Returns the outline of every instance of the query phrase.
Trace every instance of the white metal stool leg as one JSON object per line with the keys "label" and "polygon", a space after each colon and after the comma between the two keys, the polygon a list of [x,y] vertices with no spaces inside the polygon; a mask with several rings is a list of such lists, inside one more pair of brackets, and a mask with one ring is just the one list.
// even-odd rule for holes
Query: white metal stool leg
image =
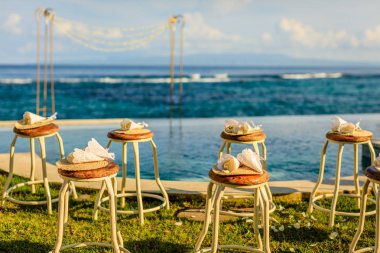
{"label": "white metal stool leg", "polygon": [[213,204],[214,204],[212,200],[213,198],[213,188],[214,184],[211,182],[210,182],[207,189],[206,201],[205,212],[205,219],[200,236],[199,236],[195,246],[195,252],[199,251],[206,235],[208,231],[210,223],[211,223],[211,213],[213,208]]}
{"label": "white metal stool leg", "polygon": [[48,214],[52,214],[52,203],[50,189],[47,175],[46,160],[45,142],[45,138],[43,137],[39,137],[38,139],[40,144],[41,158],[42,162],[43,178],[43,182],[45,190],[46,198],[47,202]]}
{"label": "white metal stool leg", "polygon": [[[115,177],[114,176],[111,180],[115,196],[115,205],[116,215],[117,213],[117,195],[118,191],[117,184],[117,178]],[[117,235],[118,243],[120,247],[124,247],[124,242],[122,237],[121,234],[118,224],[117,225]]]}
{"label": "white metal stool leg", "polygon": [[[121,190],[121,194],[124,195],[126,191],[126,186],[127,168],[127,144],[128,143],[124,142],[122,144],[122,181]],[[123,196],[121,199],[121,207],[124,208],[125,208],[125,204],[126,198]]]}
{"label": "white metal stool leg", "polygon": [[[30,141],[30,150],[31,164],[30,177],[30,181],[34,182],[35,180],[35,143],[34,138],[30,138],[29,143]],[[34,193],[36,192],[35,185],[36,184],[32,184],[31,187],[31,192]]]}
{"label": "white metal stool leg", "polygon": [[265,253],[269,253],[270,252],[270,248],[269,229],[269,206],[270,204],[265,188],[261,187],[259,189],[261,192],[261,196],[263,199],[263,235],[264,251]]}
{"label": "white metal stool leg", "polygon": [[59,195],[58,212],[57,233],[57,238],[53,252],[55,253],[59,253],[60,250],[62,245],[64,231],[65,225],[65,217],[67,217],[66,212],[67,211],[65,207],[66,205],[65,197],[67,193],[69,185],[69,182],[65,179],[61,187]]}
{"label": "white metal stool leg", "polygon": [[225,141],[223,141],[221,146],[219,150],[218,157],[219,159],[223,154],[223,152],[227,142]]}
{"label": "white metal stool leg", "polygon": [[139,148],[138,142],[133,142],[134,157],[135,163],[135,174],[136,190],[138,206],[139,215],[140,225],[143,225],[144,223],[143,203],[141,189],[140,170]]}
{"label": "white metal stool leg", "polygon": [[352,242],[351,241],[349,252],[351,253],[355,252],[355,248],[360,237],[364,229],[365,215],[367,203],[368,187],[370,183],[369,179],[368,181],[367,179],[363,187],[361,198],[361,204],[359,220],[358,228]]}
{"label": "white metal stool leg", "polygon": [[108,195],[109,193],[110,210],[110,214],[111,234],[111,238],[113,247],[116,253],[120,253],[119,245],[118,240],[117,230],[116,211],[116,196],[115,196],[111,180],[110,178],[104,178],[107,187]]}
{"label": "white metal stool leg", "polygon": [[260,214],[259,216],[260,210],[260,200],[261,196],[260,191],[257,187],[255,190],[254,188],[254,209],[255,217],[254,215],[255,220],[254,227],[254,231],[257,243],[258,243],[258,247],[261,251],[263,248],[262,240],[261,238],[259,230],[260,218]]}
{"label": "white metal stool leg", "polygon": [[157,153],[157,149],[156,145],[152,139],[150,142],[152,147],[153,157],[154,166],[155,180],[166,202],[166,208],[167,210],[170,209],[170,204],[168,195],[164,187],[161,182],[159,174],[158,163]]}
{"label": "white metal stool leg", "polygon": [[216,253],[218,248],[219,225],[219,215],[221,203],[221,199],[223,195],[224,191],[224,186],[220,186],[220,185],[216,187],[216,193],[214,206],[215,206],[213,214],[213,219],[212,236],[211,253]]}
{"label": "white metal stool leg", "polygon": [[376,253],[380,253],[380,218],[380,205],[379,207],[380,201],[380,193],[378,192],[377,191],[376,198],[376,225],[375,244],[375,248],[374,252]]}
{"label": "white metal stool leg", "polygon": [[98,191],[98,193],[94,204],[93,219],[96,220],[98,219],[98,216],[99,208],[101,204],[101,200],[103,195],[106,188],[105,182],[103,180],[101,186],[99,193]]}
{"label": "white metal stool leg", "polygon": [[14,155],[15,145],[17,140],[17,136],[15,136],[11,144],[10,151],[10,156],[9,169],[9,173],[6,182],[4,186],[2,197],[2,208],[5,208],[5,205],[7,196],[7,192],[9,188],[11,182],[13,178],[14,159]]}
{"label": "white metal stool leg", "polygon": [[325,165],[326,157],[326,152],[329,142],[330,141],[325,141],[322,151],[321,156],[320,164],[319,175],[318,180],[314,188],[311,193],[309,202],[309,206],[308,210],[310,214],[311,213],[313,212],[313,205],[314,199],[317,193],[318,189],[322,183],[323,181]]}
{"label": "white metal stool leg", "polygon": [[339,144],[337,155],[336,168],[335,184],[332,202],[331,205],[330,217],[329,224],[330,227],[333,227],[335,222],[335,218],[336,206],[338,198],[339,192],[340,182],[341,166],[342,156],[344,148],[344,144]]}
{"label": "white metal stool leg", "polygon": [[358,151],[358,144],[353,144],[354,154],[354,160],[353,173],[354,178],[355,194],[358,196],[357,201],[357,205],[359,209],[360,207],[360,193],[359,176],[359,168],[358,163],[359,165],[358,156],[359,158]]}

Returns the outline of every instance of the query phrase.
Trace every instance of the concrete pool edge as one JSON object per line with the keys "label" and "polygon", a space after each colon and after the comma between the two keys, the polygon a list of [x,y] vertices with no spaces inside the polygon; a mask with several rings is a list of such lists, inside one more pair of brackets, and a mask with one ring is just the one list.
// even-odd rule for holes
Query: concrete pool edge
{"label": "concrete pool edge", "polygon": [[[308,197],[315,183],[316,178],[311,180],[274,181],[270,181],[269,184],[274,197],[289,201],[296,201]],[[161,180],[169,195],[182,195],[188,197],[198,197],[206,194],[208,182],[176,181]],[[25,178],[29,178],[30,168],[30,153],[17,153],[15,156],[14,174]],[[48,176],[50,183],[62,183],[62,180],[59,176],[55,165],[48,163],[47,166]],[[159,193],[159,190],[154,180],[142,179],[141,182],[143,191],[148,192]],[[341,177],[341,191],[353,191],[354,187],[352,183],[353,177]],[[9,172],[9,154],[3,152],[0,156],[0,169],[5,172]],[[320,188],[320,192],[332,192],[334,188],[334,179],[327,179]],[[36,180],[42,179],[42,170],[40,157],[37,154],[36,159]],[[95,182],[83,184],[79,183],[76,186],[85,188],[100,189],[100,183]],[[135,187],[135,181],[131,178],[127,178],[127,191],[134,191]],[[231,189],[226,189],[226,193],[234,193],[238,191]],[[365,176],[360,176],[359,178],[361,183],[365,181]],[[118,188],[121,184],[121,178],[118,178]]]}

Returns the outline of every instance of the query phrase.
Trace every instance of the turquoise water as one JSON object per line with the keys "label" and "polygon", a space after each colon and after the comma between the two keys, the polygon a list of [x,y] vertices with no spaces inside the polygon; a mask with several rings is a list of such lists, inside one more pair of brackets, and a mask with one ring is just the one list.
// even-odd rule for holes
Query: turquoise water
{"label": "turquoise water", "polygon": [[[136,67],[94,66],[90,67],[78,66],[57,66],[55,70],[56,76],[56,108],[60,118],[66,119],[81,118],[156,118],[181,117],[185,118],[247,116],[293,115],[374,113],[380,112],[380,68],[350,68],[344,67],[312,68],[300,67],[296,68],[232,67],[186,67],[185,72],[184,96],[180,100],[178,85],[175,86],[174,103],[170,105],[169,98],[168,67]],[[35,66],[0,66],[0,120],[19,119],[26,110],[35,110]]]}
{"label": "turquoise water", "polygon": [[[154,138],[158,148],[159,163],[161,178],[167,180],[200,181],[206,181],[209,169],[216,161],[221,141],[219,137],[225,118],[219,118],[207,119],[201,118],[195,119],[143,119],[155,133]],[[325,139],[324,135],[329,130],[331,115],[321,116],[280,116],[245,118],[239,119],[251,119],[262,125],[267,135],[266,143],[268,152],[267,163],[272,180],[288,180],[303,179],[315,181],[318,175],[320,154]],[[61,126],[61,134],[63,138],[66,152],[71,152],[74,147],[83,147],[90,138],[94,137],[104,146],[107,142],[106,134],[109,130],[119,127],[116,125],[101,125]],[[355,121],[361,119],[363,128],[374,131],[375,135],[380,132],[380,114],[375,114],[360,115],[346,115],[345,119]],[[143,178],[153,178],[153,170],[150,144],[140,144],[141,172]],[[325,173],[327,177],[333,177],[335,172],[336,145],[331,144],[328,150]],[[3,126],[0,130],[0,153],[8,152],[12,136],[11,128]],[[345,149],[342,170],[342,176],[352,175],[352,147],[348,146]],[[49,162],[54,162],[59,156],[55,139],[48,139],[47,145]],[[128,177],[134,176],[133,151],[129,146]],[[111,147],[111,151],[116,153],[117,161],[121,163],[121,145],[115,142]],[[24,152],[28,150],[28,143],[24,140],[20,140],[15,152]],[[239,152],[244,147],[234,145],[232,149],[233,153]]]}

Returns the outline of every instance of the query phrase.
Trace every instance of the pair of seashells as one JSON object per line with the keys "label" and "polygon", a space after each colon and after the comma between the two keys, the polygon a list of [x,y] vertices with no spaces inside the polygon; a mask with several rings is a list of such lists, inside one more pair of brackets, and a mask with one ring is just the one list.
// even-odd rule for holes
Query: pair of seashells
{"label": "pair of seashells", "polygon": [[73,152],[68,155],[66,159],[70,163],[82,163],[100,161],[108,159],[112,160],[116,159],[114,153],[109,153],[107,149],[103,148],[93,137],[88,143],[87,147],[86,148],[82,150],[82,149],[75,148]]}
{"label": "pair of seashells", "polygon": [[148,126],[149,125],[144,122],[137,122],[137,123],[132,120],[128,119],[125,119],[121,122],[121,126],[122,130],[126,131],[136,129],[141,129]]}
{"label": "pair of seashells", "polygon": [[345,120],[338,116],[335,116],[332,120],[332,131],[344,134],[353,134],[356,130],[360,130],[360,121],[355,124],[350,122],[345,121]]}
{"label": "pair of seashells", "polygon": [[219,159],[217,163],[217,168],[228,173],[238,170],[241,165],[243,165],[261,174],[263,173],[262,166],[260,161],[260,157],[254,152],[250,149],[247,148],[242,150],[242,152],[238,154],[236,158],[233,156],[229,154],[225,154],[220,158]]}
{"label": "pair of seashells", "polygon": [[50,116],[51,117],[46,118],[30,112],[25,112],[23,115],[23,119],[25,123],[25,124],[30,125],[49,119],[55,120],[57,116],[57,112]]}
{"label": "pair of seashells", "polygon": [[230,120],[226,120],[225,124],[224,129],[225,132],[231,134],[246,134],[250,133],[255,130],[260,130],[262,126],[258,125],[257,125],[252,122],[250,123],[246,121],[242,122],[232,119],[228,119]]}

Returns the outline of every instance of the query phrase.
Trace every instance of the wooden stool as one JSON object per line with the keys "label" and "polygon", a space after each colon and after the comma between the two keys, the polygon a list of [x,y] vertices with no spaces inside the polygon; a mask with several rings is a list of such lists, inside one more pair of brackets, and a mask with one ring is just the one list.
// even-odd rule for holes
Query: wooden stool
{"label": "wooden stool", "polygon": [[[223,176],[216,174],[211,169],[209,173],[210,181],[207,191],[206,204],[206,213],[203,227],[195,247],[195,252],[210,252],[215,253],[219,249],[229,249],[270,253],[269,236],[269,213],[270,201],[265,186],[269,180],[269,175],[266,171],[261,175],[239,176]],[[260,215],[254,215],[254,231],[256,239],[258,243],[258,248],[256,249],[251,247],[236,245],[218,245],[219,216],[221,207],[221,200],[223,196],[225,187],[241,189],[252,189],[254,192],[254,213],[257,214],[260,212],[260,198],[263,202],[262,209],[263,239],[263,243],[259,231]],[[208,231],[209,226],[211,222],[211,212],[213,216],[212,241],[211,247],[201,249],[202,243]],[[214,184],[216,186],[214,192],[213,191]]]}
{"label": "wooden stool", "polygon": [[356,252],[360,252],[373,251],[376,253],[380,253],[380,192],[377,190],[376,197],[376,224],[375,243],[375,247],[369,247],[365,248],[355,251],[356,245],[364,229],[365,216],[366,216],[367,197],[369,184],[372,182],[373,184],[380,185],[380,171],[376,167],[372,166],[367,168],[365,172],[367,179],[363,187],[361,198],[360,211],[359,221],[358,228],[352,242],[351,243],[349,251],[351,253]]}
{"label": "wooden stool", "polygon": [[[223,142],[219,150],[219,159],[223,154],[225,147],[226,149],[226,153],[229,154],[231,153],[231,144],[252,145],[255,152],[260,157],[259,144],[262,152],[262,162],[263,170],[267,171],[266,160],[266,148],[265,143],[266,135],[264,131],[257,131],[251,134],[245,135],[228,135],[223,131],[220,135]],[[253,213],[247,212],[235,212],[228,210],[230,211],[221,211],[222,214],[241,217],[251,217]],[[277,208],[273,202],[272,198],[272,194],[268,184],[266,184],[265,188],[271,204],[270,213],[271,213]],[[237,195],[236,194],[232,195],[224,196],[225,199],[232,198],[252,198],[252,195],[243,194]]]}
{"label": "wooden stool", "polygon": [[[124,214],[139,214],[140,225],[144,225],[144,213],[156,211],[165,207],[169,210],[169,199],[166,191],[160,180],[158,167],[157,152],[156,146],[153,140],[153,132],[148,129],[138,129],[133,131],[133,133],[128,134],[122,133],[118,133],[114,131],[109,132],[107,136],[109,139],[107,146],[108,149],[113,141],[122,143],[122,180],[121,193],[117,194],[117,198],[121,198],[121,207],[125,208],[125,197],[132,196],[137,196],[138,210],[117,210],[117,213]],[[163,197],[156,194],[142,193],[141,191],[140,170],[139,147],[139,143],[143,142],[150,142],[152,147],[154,166],[155,180],[163,196]],[[127,166],[127,143],[132,143],[134,153],[135,165],[135,171],[136,193],[126,193],[126,180],[127,174],[126,170]],[[106,211],[109,210],[101,206],[101,202],[108,201],[108,197],[102,198],[103,193],[105,189],[105,184],[103,183],[96,202],[95,205],[94,219],[97,220],[98,209]],[[161,205],[152,208],[146,209],[143,208],[143,202],[142,197],[154,198],[163,201]]]}
{"label": "wooden stool", "polygon": [[[60,176],[64,181],[59,194],[58,216],[57,231],[57,238],[54,249],[49,253],[57,253],[64,249],[91,246],[112,247],[116,253],[125,252],[129,252],[123,245],[123,240],[117,225],[116,208],[117,181],[116,176],[119,169],[118,165],[111,161],[107,167],[92,170],[68,171],[57,169]],[[71,245],[62,246],[63,236],[65,227],[68,221],[69,203],[69,184],[72,182],[95,182],[97,181],[102,181],[106,186],[109,197],[110,213],[111,239],[112,243],[89,242],[70,244]]]}
{"label": "wooden stool", "polygon": [[[338,196],[346,196],[356,198],[358,199],[358,207],[360,203],[360,188],[358,174],[358,145],[368,145],[371,155],[372,163],[375,159],[376,155],[371,142],[372,136],[371,132],[363,130],[357,131],[358,135],[353,136],[330,132],[326,134],[326,140],[323,147],[321,156],[319,176],[318,180],[310,196],[309,207],[309,212],[312,213],[314,208],[321,211],[330,213],[329,225],[330,227],[334,226],[335,219],[335,215],[355,216],[359,216],[360,214],[356,212],[350,212],[336,211],[336,207]],[[335,184],[334,190],[333,194],[324,194],[316,196],[318,189],[322,183],[324,175],[325,163],[325,159],[327,147],[330,142],[339,145],[337,154]],[[339,193],[340,179],[341,165],[343,150],[345,144],[349,145],[353,145],[354,151],[354,164],[353,171],[355,190],[355,194],[347,194]],[[322,199],[332,197],[331,209],[324,208],[316,204],[316,201]],[[365,213],[365,215],[374,215],[375,211]]]}
{"label": "wooden stool", "polygon": [[[53,123],[47,125],[36,128],[23,130],[15,128],[13,130],[15,135],[10,148],[10,155],[9,174],[3,190],[2,199],[2,207],[5,208],[6,200],[15,203],[23,205],[42,205],[47,204],[48,214],[52,214],[52,203],[57,202],[58,198],[52,200],[47,176],[46,163],[45,138],[56,136],[59,146],[61,159],[64,157],[64,149],[61,136],[58,134],[59,126]],[[13,177],[14,162],[15,146],[18,137],[23,138],[28,138],[30,142],[31,167],[30,174],[30,181],[17,184],[9,188]],[[35,194],[35,184],[44,184],[46,196],[46,200],[40,201],[28,201],[18,200],[11,197],[10,196],[11,191],[22,186],[31,185],[31,192]],[[35,139],[38,139],[40,146],[43,174],[43,180],[35,180]],[[75,188],[73,184],[70,185],[73,191],[74,198],[77,198]]]}

